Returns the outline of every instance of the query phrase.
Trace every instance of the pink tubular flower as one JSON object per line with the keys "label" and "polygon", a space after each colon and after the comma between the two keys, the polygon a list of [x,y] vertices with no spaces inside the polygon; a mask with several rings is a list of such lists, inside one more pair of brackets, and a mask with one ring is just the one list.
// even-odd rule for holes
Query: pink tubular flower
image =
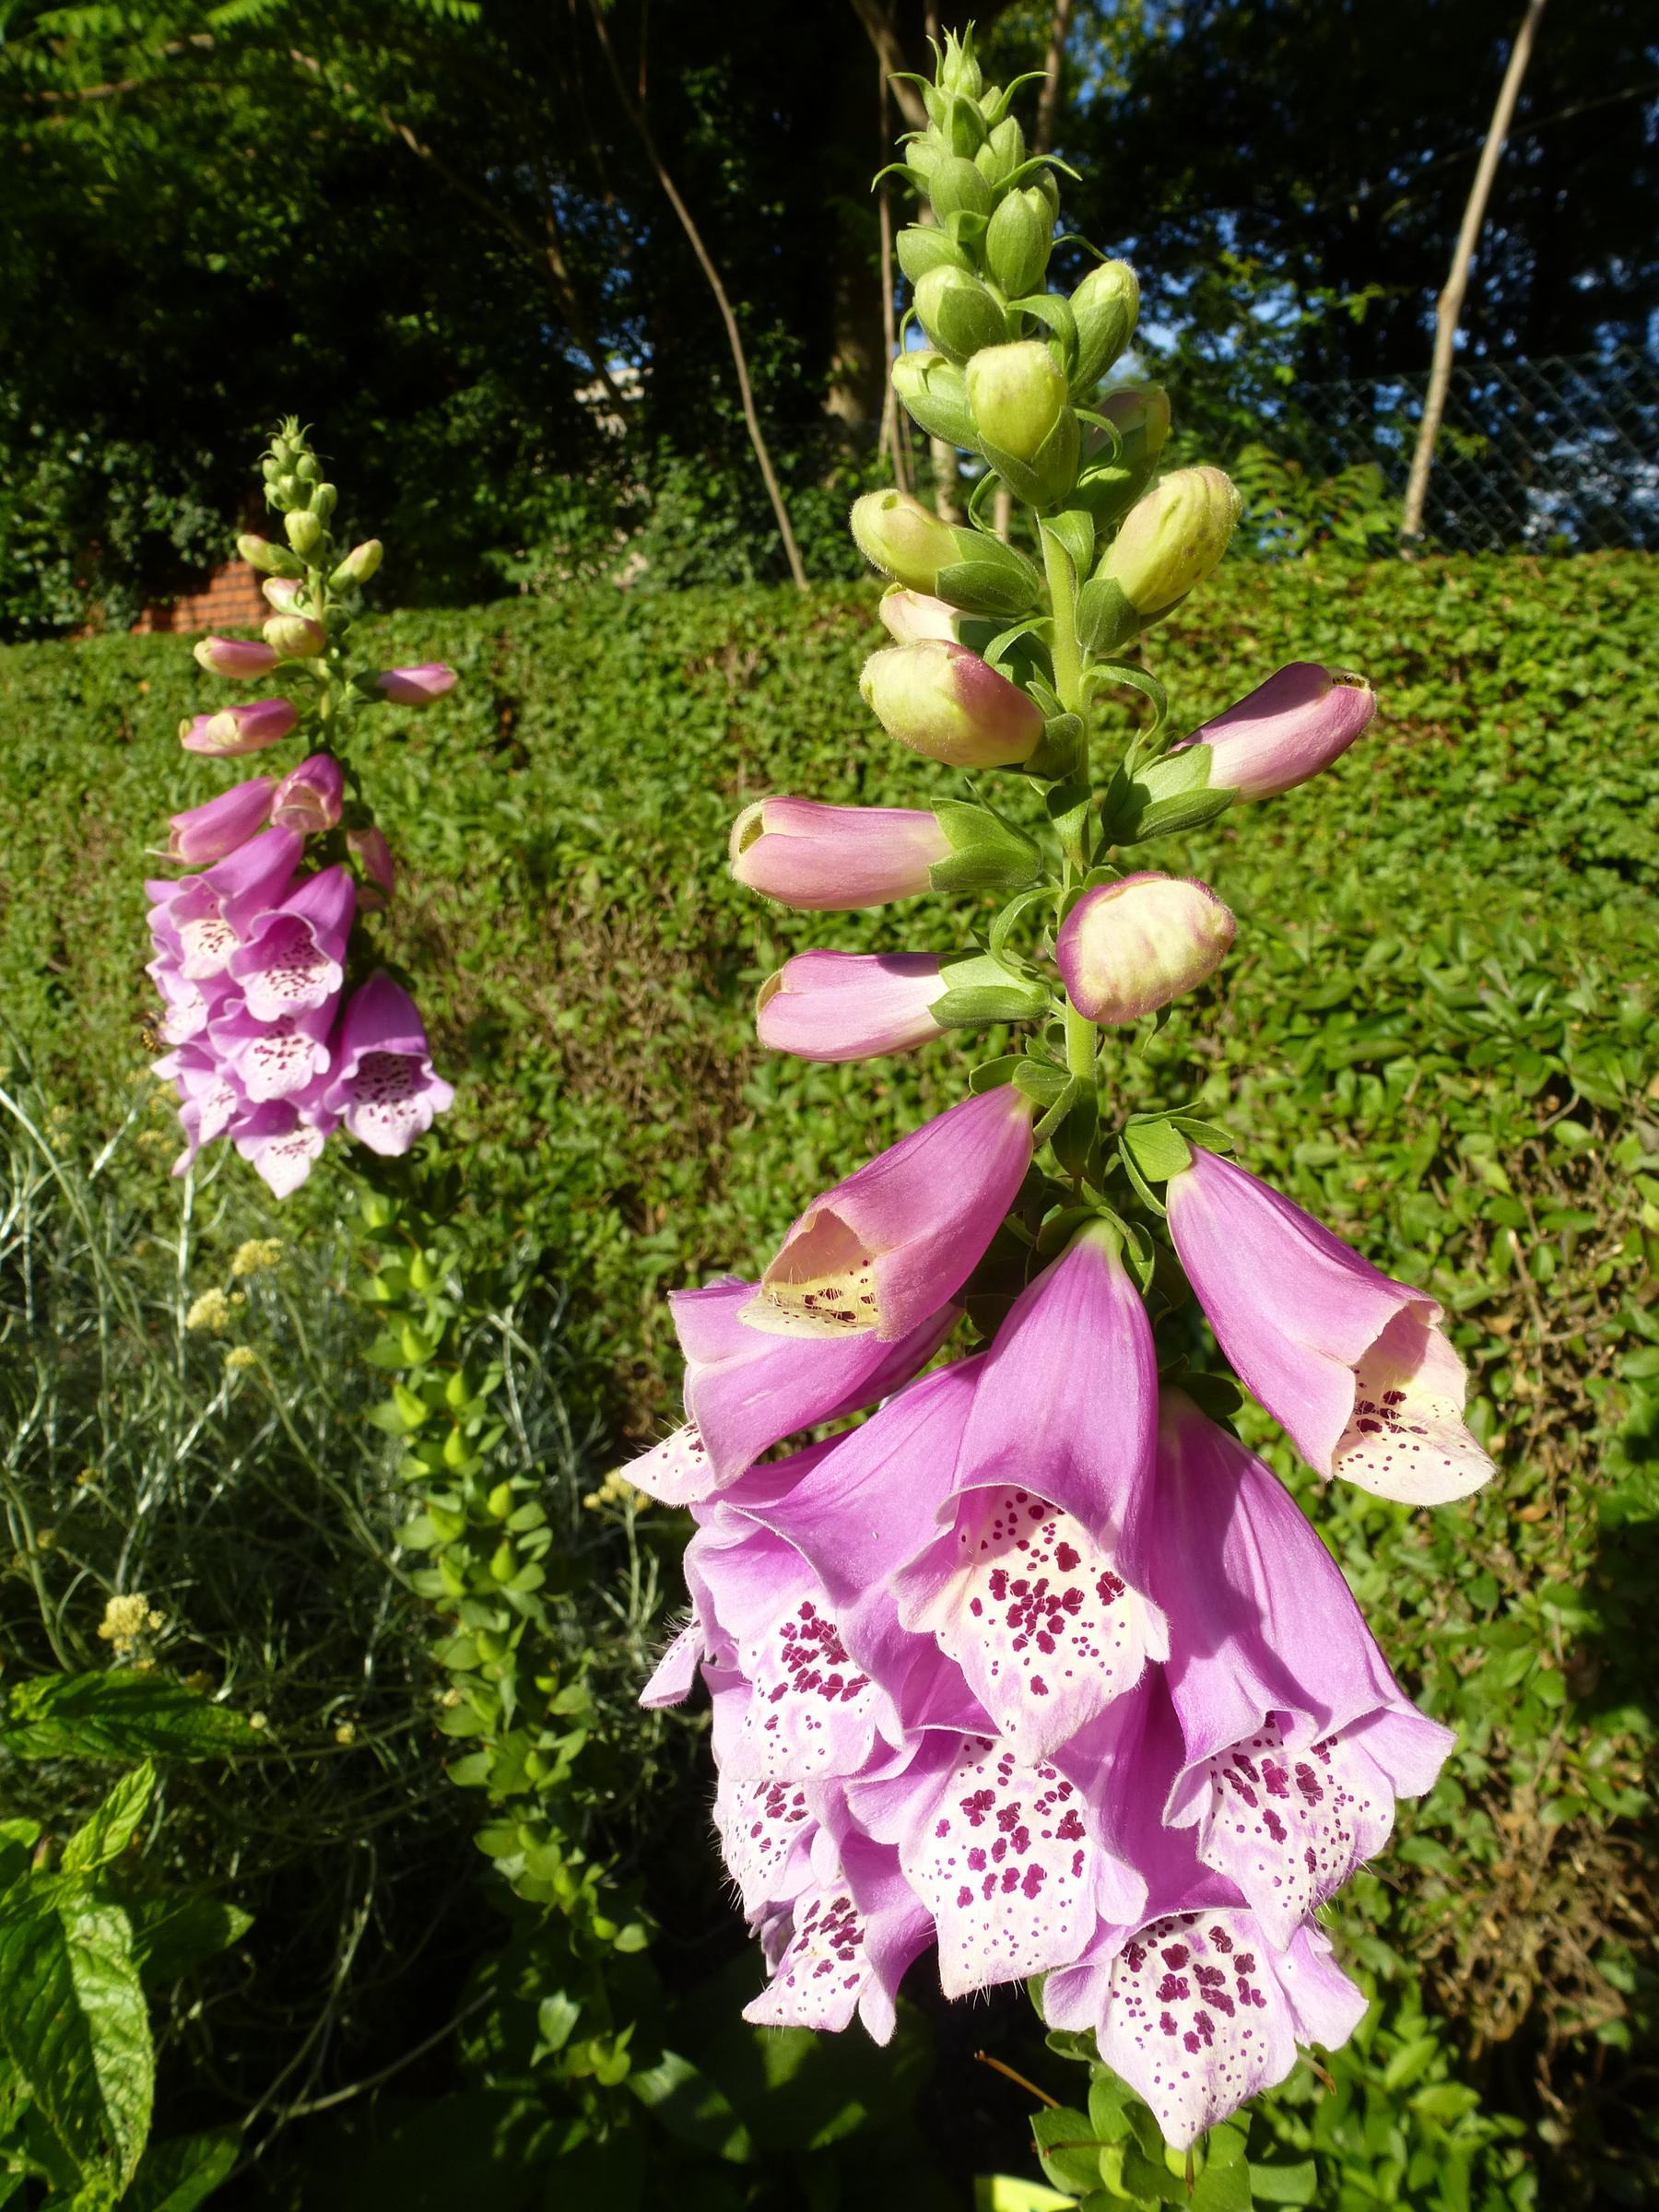
{"label": "pink tubular flower", "polygon": [[1442,1328],[1437,1302],[1385,1276],[1271,1187],[1211,1152],[1194,1147],[1190,1165],[1171,1179],[1167,1192],[1170,1229],[1181,1260],[1230,1362],[1315,1469],[1345,1477],[1379,1496],[1414,1504],[1441,1503],[1467,1494],[1491,1477],[1493,1465],[1463,1423],[1467,1375]]}
{"label": "pink tubular flower", "polygon": [[628,1466],[628,1479],[665,1503],[685,1505],[708,1498],[739,1479],[763,1453],[800,1430],[843,1417],[881,1399],[927,1363],[959,1317],[948,1305],[892,1346],[866,1333],[804,1342],[771,1336],[743,1324],[738,1314],[755,1295],[753,1284],[734,1280],[670,1295],[671,1312],[687,1365],[684,1388],[686,1425]]}
{"label": "pink tubular flower", "polygon": [[1171,1652],[1166,1677],[1183,1740],[1163,1818],[1172,1827],[1194,1829],[1198,1859],[1241,1889],[1274,1946],[1289,1946],[1296,1928],[1389,1839],[1396,1797],[1427,1792],[1456,1739],[1421,1714],[1398,1688],[1332,1557],[1272,1471],[1178,1392],[1165,1392],[1160,1421],[1151,1588],[1170,1621]]}
{"label": "pink tubular flower", "polygon": [[871,1329],[884,1342],[903,1337],[951,1300],[983,1254],[1027,1171],[1032,1152],[1033,1103],[1009,1084],[970,1098],[942,1113],[813,1203],[792,1227],[744,1314],[748,1325],[776,1334],[822,1337]]}
{"label": "pink tubular flower", "polygon": [[371,679],[372,685],[390,703],[417,707],[426,705],[448,693],[458,681],[457,672],[444,664],[423,664],[384,671]]}
{"label": "pink tubular flower", "polygon": [[1362,733],[1375,715],[1376,700],[1370,685],[1361,676],[1312,664],[1294,663],[1284,667],[1233,706],[1171,749],[1171,759],[1203,747],[1207,753],[1207,786],[1247,799],[1276,795],[1306,782],[1332,764]]}
{"label": "pink tubular flower", "polygon": [[285,776],[277,787],[272,804],[272,822],[304,834],[324,833],[339,822],[344,793],[344,774],[338,760],[327,754],[313,754]]}
{"label": "pink tubular flower", "polygon": [[194,659],[205,670],[237,680],[248,680],[265,674],[276,665],[279,656],[270,645],[262,641],[210,636],[197,641],[193,650]]}
{"label": "pink tubular flower", "polygon": [[327,1041],[338,1004],[337,994],[317,1006],[267,1020],[253,1017],[241,998],[230,997],[216,1014],[208,1030],[215,1048],[252,1103],[291,1099],[309,1093],[332,1065]]}
{"label": "pink tubular flower", "polygon": [[347,836],[347,849],[362,872],[369,885],[386,897],[395,888],[396,873],[395,864],[387,841],[378,827],[371,826],[348,830]]}
{"label": "pink tubular flower", "polygon": [[1236,926],[1231,912],[1205,883],[1147,872],[1086,891],[1058,932],[1056,960],[1072,1004],[1090,1020],[1105,1025],[1133,1022],[1199,985],[1217,970],[1232,944]]}
{"label": "pink tubular flower", "polygon": [[246,841],[199,876],[147,885],[155,900],[147,917],[158,952],[173,960],[183,982],[197,984],[225,974],[257,915],[283,900],[303,843],[291,830],[268,829]]}
{"label": "pink tubular flower", "polygon": [[196,716],[181,728],[180,741],[184,750],[217,758],[240,757],[267,748],[284,739],[296,725],[297,712],[290,701],[280,698],[226,708],[211,714]]}
{"label": "pink tubular flower", "polygon": [[424,1028],[412,998],[383,971],[372,975],[348,1000],[336,1041],[335,1071],[323,1098],[325,1109],[342,1120],[348,1133],[375,1152],[388,1157],[405,1154],[453,1102],[453,1088],[434,1074]]}
{"label": "pink tubular flower", "polygon": [[292,1100],[276,1100],[253,1108],[231,1133],[238,1151],[252,1165],[277,1199],[285,1198],[302,1185],[324,1151],[334,1123],[315,1108]]}
{"label": "pink tubular flower", "polygon": [[276,779],[262,776],[235,785],[213,799],[171,817],[167,859],[196,867],[223,859],[241,846],[265,827],[270,813]]}
{"label": "pink tubular flower", "polygon": [[930,888],[930,867],[950,856],[952,847],[935,816],[926,810],[842,806],[777,795],[746,807],[734,823],[730,843],[731,872],[739,883],[789,907],[811,911],[850,911],[922,893]]}
{"label": "pink tubular flower", "polygon": [[929,1009],[949,988],[940,958],[918,955],[855,955],[819,950],[795,956],[762,985],[757,1006],[757,1030],[761,1045],[810,1060],[845,1062],[910,1050],[944,1033]]}
{"label": "pink tubular flower", "polygon": [[318,1010],[333,1000],[342,986],[346,948],[356,900],[352,879],[344,865],[335,865],[303,880],[282,903],[259,913],[249,927],[246,942],[230,956],[229,966],[251,1016],[261,1022]]}
{"label": "pink tubular flower", "polygon": [[1051,2026],[1095,2032],[1101,2058],[1147,2102],[1171,2148],[1181,2151],[1260,2090],[1282,2081],[1292,2069],[1299,2043],[1340,2047],[1365,2014],[1366,1997],[1334,1964],[1329,1939],[1312,1924],[1299,1926],[1286,1949],[1274,1950],[1253,1914],[1226,1903],[1164,1914],[1129,1934],[1111,1933],[1077,1966],[1051,1975],[1042,1993],[1042,2010]]}

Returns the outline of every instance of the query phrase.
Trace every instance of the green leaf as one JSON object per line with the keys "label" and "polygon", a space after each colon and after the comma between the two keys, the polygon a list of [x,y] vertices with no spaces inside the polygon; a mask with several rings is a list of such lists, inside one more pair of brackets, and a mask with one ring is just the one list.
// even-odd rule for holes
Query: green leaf
{"label": "green leaf", "polygon": [[0,1892],[25,1877],[30,1869],[34,1849],[43,1832],[39,1823],[25,1818],[0,1821]]}
{"label": "green leaf", "polygon": [[203,1895],[129,1900],[126,1907],[132,1924],[133,1957],[142,1977],[149,1985],[165,1984],[240,1941],[253,1924],[253,1916],[234,1904]]}
{"label": "green leaf", "polygon": [[1193,1152],[1185,1138],[1165,1119],[1129,1122],[1123,1132],[1121,1141],[1147,1182],[1165,1182],[1190,1165]]}
{"label": "green leaf", "polygon": [[1294,2164],[1270,2165],[1255,2160],[1251,2161],[1250,2179],[1252,2198],[1259,2203],[1306,2206],[1315,2203],[1318,2191],[1318,2174],[1315,2160],[1309,2159]]}
{"label": "green leaf", "polygon": [[60,1894],[50,1906],[0,1912],[0,2041],[56,2137],[86,2176],[104,2177],[124,2187],[135,2170],[148,2130],[154,2088],[154,2055],[146,2005],[133,1957],[128,1915],[115,1903]]}
{"label": "green leaf", "polygon": [[61,1865],[64,1874],[88,1873],[118,1858],[133,1839],[153,1796],[157,1777],[153,1763],[147,1759],[117,1782],[82,1827],[72,1835],[65,1846]]}
{"label": "green leaf", "polygon": [[258,1747],[258,1739],[241,1712],[208,1700],[170,1677],[115,1671],[85,1675],[43,1677],[18,1686],[7,1698],[0,1739],[14,1755],[26,1759],[71,1758],[122,1759],[159,1756],[196,1760]]}
{"label": "green leaf", "polygon": [[1073,2195],[1061,2194],[1042,2184],[1019,2177],[1000,2174],[976,2177],[974,2184],[974,2212],[1069,2212],[1076,2201]]}
{"label": "green leaf", "polygon": [[1031,2117],[1032,2133],[1044,2175],[1057,2187],[1082,2196],[1099,2188],[1101,2180],[1100,2159],[1101,2143],[1096,2138],[1088,2114],[1070,2107],[1043,2108]]}
{"label": "green leaf", "polygon": [[232,2129],[170,2138],[147,2148],[129,2192],[121,2199],[122,2212],[194,2212],[229,2177],[237,2161],[241,2137]]}
{"label": "green leaf", "polygon": [[690,2061],[676,2052],[666,2050],[656,2065],[629,2074],[629,2087],[671,2135],[730,2163],[747,2164],[755,2159],[754,2142],[723,2090]]}

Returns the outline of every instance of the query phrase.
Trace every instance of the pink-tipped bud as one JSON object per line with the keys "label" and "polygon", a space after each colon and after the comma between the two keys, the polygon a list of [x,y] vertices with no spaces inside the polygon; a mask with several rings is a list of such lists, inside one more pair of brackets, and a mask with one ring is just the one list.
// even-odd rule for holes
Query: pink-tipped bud
{"label": "pink-tipped bud", "polygon": [[276,664],[278,655],[269,643],[210,636],[197,641],[193,650],[194,659],[205,669],[217,675],[239,680],[247,680],[267,674]]}
{"label": "pink-tipped bud", "polygon": [[180,724],[180,740],[185,750],[214,757],[235,757],[253,753],[280,742],[293,728],[298,719],[296,708],[288,700],[273,699],[227,708],[214,714],[197,716]]}
{"label": "pink-tipped bud", "polygon": [[171,817],[166,858],[194,867],[215,863],[238,850],[266,825],[276,780],[263,776],[235,785],[213,799]]}
{"label": "pink-tipped bud", "polygon": [[852,533],[861,551],[882,572],[916,591],[927,593],[941,570],[959,560],[955,535],[950,526],[913,496],[892,489],[863,495],[853,505],[851,514]]}
{"label": "pink-tipped bud", "polygon": [[890,735],[912,749],[948,765],[973,768],[1017,765],[1030,758],[1043,735],[1043,716],[1034,701],[965,647],[943,641],[924,641],[880,650],[865,665],[860,692]]}
{"label": "pink-tipped bud", "polygon": [[305,835],[324,833],[340,820],[344,793],[344,775],[340,763],[330,755],[315,753],[283,778],[272,801],[272,825]]}
{"label": "pink-tipped bud", "polygon": [[381,540],[370,539],[353,547],[334,571],[329,579],[330,586],[338,590],[347,584],[363,585],[377,572],[382,563],[383,549]]}
{"label": "pink-tipped bud", "polygon": [[256,570],[266,574],[294,579],[302,573],[302,566],[289,550],[258,535],[247,534],[238,536],[237,545],[241,557]]}
{"label": "pink-tipped bud", "polygon": [[325,651],[327,640],[323,625],[310,618],[292,613],[277,613],[264,623],[264,635],[270,647],[283,659],[316,658]]}
{"label": "pink-tipped bud", "polygon": [[1135,505],[1100,564],[1096,577],[1115,586],[1141,618],[1154,617],[1185,595],[1220,563],[1241,510],[1241,497],[1226,475],[1211,466],[1173,471]]}
{"label": "pink-tipped bud", "polygon": [[406,706],[423,706],[447,694],[458,681],[457,671],[442,664],[424,664],[384,671],[371,679],[371,686],[391,703]]}
{"label": "pink-tipped bud", "polygon": [[817,950],[795,956],[763,984],[757,1002],[757,1030],[761,1045],[814,1061],[845,1062],[910,1050],[943,1033],[929,1009],[950,987],[938,957],[913,955],[867,956]]}
{"label": "pink-tipped bud", "polygon": [[1132,1022],[1197,986],[1217,970],[1235,939],[1235,918],[1206,884],[1145,872],[1086,892],[1063,924],[1056,946],[1057,961],[1071,1004],[1090,1020],[1109,1026]]}
{"label": "pink-tipped bud", "polygon": [[303,589],[302,580],[274,576],[265,578],[261,584],[262,593],[275,611],[280,614],[292,614]]}
{"label": "pink-tipped bud", "polygon": [[395,888],[396,868],[389,845],[378,827],[372,826],[349,830],[347,835],[347,849],[368,883],[388,897]]}
{"label": "pink-tipped bud", "polygon": [[877,608],[879,618],[891,637],[900,644],[935,640],[959,643],[961,615],[946,601],[896,584],[884,593]]}
{"label": "pink-tipped bud", "polygon": [[765,897],[805,911],[852,911],[929,890],[931,866],[950,857],[952,847],[934,813],[924,810],[845,806],[775,795],[747,807],[734,824],[730,842],[731,867],[736,880]]}
{"label": "pink-tipped bud", "polygon": [[1171,759],[1204,749],[1208,755],[1207,786],[1248,799],[1276,795],[1304,782],[1332,764],[1369,725],[1376,712],[1375,696],[1363,676],[1296,662],[1282,668],[1244,698],[1172,749]]}

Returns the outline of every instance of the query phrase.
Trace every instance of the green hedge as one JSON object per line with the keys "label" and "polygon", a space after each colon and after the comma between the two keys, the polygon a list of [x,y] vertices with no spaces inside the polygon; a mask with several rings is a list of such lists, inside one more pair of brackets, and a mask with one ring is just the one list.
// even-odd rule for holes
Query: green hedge
{"label": "green hedge", "polygon": [[[1189,726],[1292,657],[1347,663],[1374,678],[1383,712],[1361,747],[1316,784],[1159,849],[1159,865],[1210,876],[1241,919],[1221,982],[1182,1007],[1143,1057],[1115,1060],[1124,1106],[1201,1097],[1238,1131],[1244,1159],[1450,1309],[1501,1477],[1468,1506],[1418,1517],[1295,1475],[1405,1676],[1463,1735],[1448,1775],[1339,1915],[1361,1966],[1394,1991],[1385,2030],[1305,2130],[1350,2175],[1332,2203],[1524,2203],[1537,2171],[1545,2203],[1640,2202],[1658,2183],[1638,2089],[1654,1988],[1640,1947],[1659,1885],[1637,1845],[1653,1698],[1638,1653],[1659,1507],[1659,1171],[1652,982],[1659,935],[1649,568],[1640,557],[1228,569],[1154,637],[1152,660]],[[876,733],[856,695],[869,592],[535,601],[379,625],[387,658],[449,658],[463,687],[420,720],[386,721],[365,764],[407,874],[394,912],[394,948],[418,972],[443,1065],[463,1081],[454,1126],[480,1147],[479,1204],[544,1245],[571,1290],[570,1338],[621,1453],[674,1417],[674,1361],[659,1293],[732,1265],[749,1272],[807,1196],[959,1090],[961,1056],[948,1040],[906,1061],[826,1070],[759,1056],[746,1009],[760,976],[806,944],[950,949],[972,918],[931,906],[813,922],[762,910],[726,877],[723,841],[732,814],[763,792],[924,804],[936,775]],[[171,1143],[144,1079],[141,855],[168,811],[221,786],[226,771],[178,755],[175,721],[221,695],[175,641],[118,639],[0,653],[4,1020],[48,1095],[65,1103],[89,1146],[132,1110],[160,1192]],[[1430,2010],[1422,2034],[1398,2029],[1418,1983]],[[326,1213],[325,1175],[297,1212]]]}

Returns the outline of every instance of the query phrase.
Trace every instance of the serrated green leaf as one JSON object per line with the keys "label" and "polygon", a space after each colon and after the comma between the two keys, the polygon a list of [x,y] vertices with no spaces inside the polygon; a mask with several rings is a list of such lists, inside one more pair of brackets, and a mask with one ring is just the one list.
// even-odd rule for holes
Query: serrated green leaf
{"label": "serrated green leaf", "polygon": [[112,1670],[107,1673],[42,1677],[17,1687],[6,1699],[0,1739],[14,1755],[24,1759],[75,1758],[119,1759],[170,1757],[195,1760],[259,1748],[258,1738],[242,1714],[207,1700],[167,1676]]}
{"label": "serrated green leaf", "polygon": [[133,1957],[142,1978],[150,1985],[165,1985],[203,1961],[237,1944],[253,1924],[253,1916],[234,1904],[202,1895],[128,1900],[126,1908],[132,1925]]}
{"label": "serrated green leaf", "polygon": [[132,1953],[130,1923],[123,1908],[111,1901],[61,1895],[50,1906],[0,1912],[0,2041],[53,2134],[86,2177],[105,2179],[124,2188],[137,2166],[148,2130],[154,2088],[154,2056],[147,2007]]}
{"label": "serrated green leaf", "polygon": [[237,2162],[241,2138],[235,2130],[227,2129],[166,2139],[147,2148],[129,2192],[121,2199],[122,2212],[194,2212],[228,2179]]}

